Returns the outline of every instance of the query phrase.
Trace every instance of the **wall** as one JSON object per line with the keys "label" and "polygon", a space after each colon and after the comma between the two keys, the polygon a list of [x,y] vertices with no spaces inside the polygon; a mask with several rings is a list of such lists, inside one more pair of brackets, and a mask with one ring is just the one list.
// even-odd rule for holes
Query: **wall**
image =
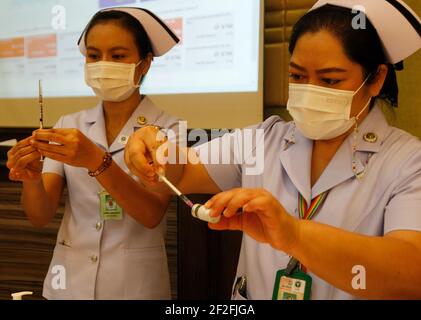
{"label": "wall", "polygon": [[[405,68],[402,72],[398,72],[398,77],[400,92],[400,100],[399,107],[395,112],[395,119],[391,118],[391,124],[411,133],[421,138],[421,89],[420,91],[421,83],[421,51],[418,51],[417,53],[405,61]],[[421,15],[421,0],[404,0],[420,17]]]}

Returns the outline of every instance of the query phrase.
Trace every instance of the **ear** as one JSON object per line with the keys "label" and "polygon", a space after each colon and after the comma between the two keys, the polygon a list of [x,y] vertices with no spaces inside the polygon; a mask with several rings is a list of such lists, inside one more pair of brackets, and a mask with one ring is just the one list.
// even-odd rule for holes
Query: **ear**
{"label": "ear", "polygon": [[142,63],[141,65],[142,75],[146,75],[148,72],[151,66],[152,60],[153,62],[153,57],[152,53],[148,53],[146,57],[144,58]]}
{"label": "ear", "polygon": [[151,66],[152,60],[153,62],[153,57],[152,53],[149,53],[146,57],[142,59],[142,63],[136,68],[136,74],[135,79],[139,79],[137,81],[137,83],[140,83],[141,79],[147,74]]}
{"label": "ear", "polygon": [[369,90],[371,96],[375,97],[379,95],[386,79],[388,72],[388,66],[385,64],[381,64],[383,65],[380,65],[375,75],[373,75],[373,79],[370,81]]}

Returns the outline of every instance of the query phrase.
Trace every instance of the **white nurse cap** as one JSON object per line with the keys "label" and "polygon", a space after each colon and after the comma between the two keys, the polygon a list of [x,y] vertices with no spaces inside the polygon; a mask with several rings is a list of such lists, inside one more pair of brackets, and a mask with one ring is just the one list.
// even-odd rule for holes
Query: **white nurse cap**
{"label": "white nurse cap", "polygon": [[145,30],[151,43],[153,54],[156,57],[162,56],[175,46],[180,40],[168,26],[159,18],[151,12],[143,8],[123,7],[115,7],[103,9],[96,13],[83,32],[78,42],[79,48],[81,53],[86,57],[85,34],[92,20],[97,15],[103,12],[110,11],[118,11],[127,13],[139,21]]}
{"label": "white nurse cap", "polygon": [[414,13],[410,7],[401,0],[320,0],[313,6],[312,10],[323,6],[329,4],[352,9],[354,8],[361,12],[363,7],[367,17],[375,28],[382,42],[389,63],[396,64],[402,61],[417,51],[421,48],[421,19]]}

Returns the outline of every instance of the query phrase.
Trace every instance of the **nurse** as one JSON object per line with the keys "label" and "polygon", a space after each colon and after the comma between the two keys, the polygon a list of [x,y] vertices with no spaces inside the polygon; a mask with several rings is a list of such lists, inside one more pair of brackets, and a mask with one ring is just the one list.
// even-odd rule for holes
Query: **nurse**
{"label": "nurse", "polygon": [[[398,90],[395,71],[403,66],[401,62],[421,47],[421,25],[419,19],[404,2],[380,0],[320,0],[294,27],[290,43],[290,87],[288,109],[295,121],[287,122],[275,116],[254,127],[236,131],[196,148],[198,159],[190,158],[178,186],[183,193],[217,193],[206,205],[214,217],[222,215],[220,223],[208,226],[216,230],[240,230],[244,232],[233,295],[234,299],[403,299],[421,299],[421,143],[416,137],[388,125],[381,108],[397,104]],[[150,177],[155,170],[137,149],[143,147],[152,152],[150,140],[154,133],[154,129],[143,129],[134,134],[126,151],[126,162],[133,173],[152,186],[158,186],[157,178]],[[250,174],[250,161],[262,144],[264,148],[264,165],[260,173]],[[221,146],[228,146],[223,152],[236,160],[229,164],[210,164],[207,157],[211,152],[214,160]],[[256,133],[250,153],[240,153],[249,130]],[[161,164],[168,174],[178,165]],[[364,7],[366,14],[351,10],[358,5]],[[265,138],[259,139],[258,130],[263,130]]]}
{"label": "nurse", "polygon": [[[147,126],[156,126],[177,130],[178,120],[157,108],[149,98],[140,94],[139,88],[150,67],[154,57],[164,55],[180,41],[165,24],[151,12],[138,8],[114,8],[101,10],[91,20],[79,40],[80,51],[86,57],[85,74],[86,82],[101,100],[95,108],[62,117],[52,130],[38,130],[30,137],[18,143],[8,154],[8,164],[11,180],[23,181],[22,203],[29,219],[35,226],[42,227],[49,223],[55,216],[64,185],[68,188],[65,210],[51,264],[44,283],[43,296],[48,299],[170,299],[169,276],[164,242],[165,222],[164,217],[170,197],[149,191],[130,175],[123,159],[124,149],[129,136],[138,129]],[[46,157],[44,163],[40,162],[40,155]]]}

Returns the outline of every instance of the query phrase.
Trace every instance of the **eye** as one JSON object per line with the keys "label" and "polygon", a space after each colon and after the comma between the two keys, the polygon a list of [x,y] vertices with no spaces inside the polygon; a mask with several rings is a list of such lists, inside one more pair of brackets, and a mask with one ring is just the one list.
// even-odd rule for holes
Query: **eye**
{"label": "eye", "polygon": [[289,78],[293,80],[294,81],[302,81],[305,77],[305,76],[294,73],[289,73]]}
{"label": "eye", "polygon": [[88,54],[88,58],[92,60],[98,60],[99,59],[99,55],[95,54]]}
{"label": "eye", "polygon": [[333,86],[331,85],[336,85],[340,83],[341,81],[342,80],[327,78],[323,78],[322,80],[325,84],[329,85]]}
{"label": "eye", "polygon": [[127,56],[120,54],[116,54],[112,55],[112,58],[115,60],[121,60],[125,58]]}

